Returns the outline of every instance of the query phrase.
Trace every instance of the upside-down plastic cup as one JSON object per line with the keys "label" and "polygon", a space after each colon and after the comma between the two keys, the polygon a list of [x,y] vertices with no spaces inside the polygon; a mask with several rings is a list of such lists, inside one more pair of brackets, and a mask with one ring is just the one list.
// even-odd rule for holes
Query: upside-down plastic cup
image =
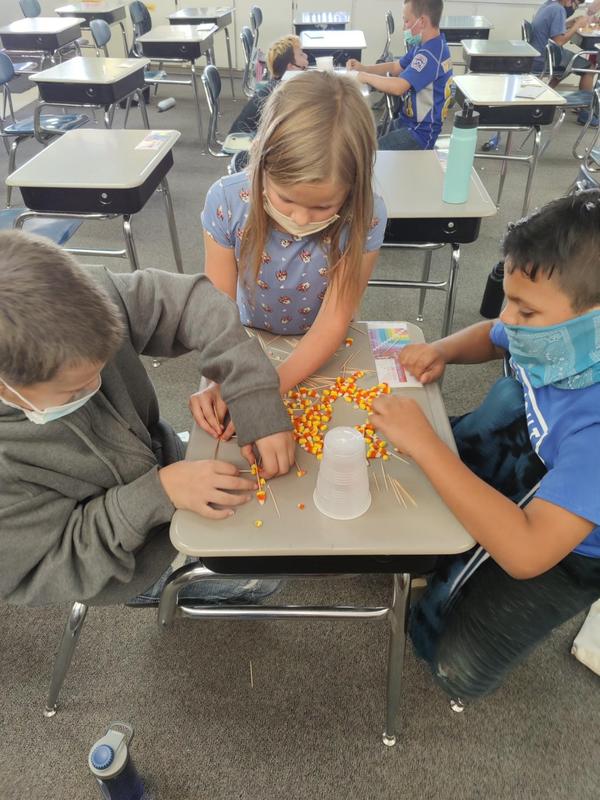
{"label": "upside-down plastic cup", "polygon": [[333,519],[346,520],[355,518],[365,513],[370,506],[371,500],[367,462],[365,450],[366,446],[363,436],[352,427],[337,427],[330,430],[325,436],[323,455],[313,496],[314,504],[320,512]]}
{"label": "upside-down plastic cup", "polygon": [[334,60],[333,56],[319,56],[315,58],[316,66],[317,70],[324,71],[334,71]]}

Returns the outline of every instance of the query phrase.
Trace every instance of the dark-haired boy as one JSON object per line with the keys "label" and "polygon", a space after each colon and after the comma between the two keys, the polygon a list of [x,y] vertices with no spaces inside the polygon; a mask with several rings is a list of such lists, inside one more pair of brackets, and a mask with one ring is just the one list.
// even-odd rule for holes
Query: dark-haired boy
{"label": "dark-haired boy", "polygon": [[[216,520],[232,515],[234,507],[250,500],[254,487],[233,465],[220,461],[183,461],[183,448],[171,426],[160,418],[157,396],[138,355],[168,357],[199,350],[202,374],[221,384],[244,454],[252,461],[251,444],[259,450],[266,473],[284,474],[293,462],[293,445],[287,415],[280,398],[278,376],[262,351],[242,328],[235,303],[213,287],[204,275],[177,275],[152,269],[117,275],[102,268],[83,270],[71,256],[46,240],[17,231],[0,232],[0,598],[20,605],[41,605],[80,601],[102,604],[121,603],[143,593],[155,597],[176,553],[169,541],[168,526],[175,509],[187,509]],[[217,600],[229,595],[261,596],[254,585],[238,583],[196,592],[198,597]]]}
{"label": "dark-haired boy", "polygon": [[407,49],[406,54],[396,61],[367,66],[351,58],[347,63],[347,68],[359,71],[358,79],[379,91],[402,98],[401,106],[387,133],[378,140],[379,150],[421,150],[433,149],[452,98],[451,92],[452,74],[450,52],[444,36],[440,31],[439,26],[443,8],[443,0],[405,0],[403,9],[404,37]]}
{"label": "dark-haired boy", "polygon": [[454,422],[453,428],[462,461],[440,440],[413,399],[388,398],[374,403],[374,426],[421,467],[453,513],[482,547],[470,558],[449,560],[435,577],[412,617],[411,634],[418,653],[429,662],[439,685],[456,698],[483,696],[497,688],[510,670],[555,628],[600,598],[600,493],[598,489],[598,454],[600,450],[600,191],[590,191],[555,201],[510,228],[504,240],[506,305],[497,321],[479,323],[435,343],[405,347],[402,364],[424,383],[439,379],[448,363],[480,363],[509,356],[513,375],[497,382],[479,408]]}

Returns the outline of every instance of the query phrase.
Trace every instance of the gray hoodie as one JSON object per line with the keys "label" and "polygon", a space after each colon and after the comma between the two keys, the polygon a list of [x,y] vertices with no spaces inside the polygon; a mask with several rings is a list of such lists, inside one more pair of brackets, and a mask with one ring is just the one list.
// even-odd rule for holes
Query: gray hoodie
{"label": "gray hoodie", "polygon": [[96,604],[120,603],[143,591],[156,581],[175,556],[167,528],[175,509],[161,486],[157,469],[183,456],[174,431],[160,419],[156,394],[138,354],[169,358],[197,349],[202,375],[219,383],[235,424],[240,446],[291,427],[279,395],[277,375],[255,339],[248,336],[240,324],[237,306],[202,275],[180,275],[148,269],[129,274],[115,274],[103,268],[89,268],[92,275],[103,286],[123,314],[127,332],[120,350],[102,371],[102,389],[75,413],[41,426],[28,421],[22,412],[0,403],[0,596],[13,604],[46,605],[80,600]]}

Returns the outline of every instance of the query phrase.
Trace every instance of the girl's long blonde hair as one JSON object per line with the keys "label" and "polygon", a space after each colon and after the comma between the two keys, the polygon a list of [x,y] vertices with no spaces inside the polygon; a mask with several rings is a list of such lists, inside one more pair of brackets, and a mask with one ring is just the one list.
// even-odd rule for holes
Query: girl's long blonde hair
{"label": "girl's long blonde hair", "polygon": [[[273,223],[263,207],[265,173],[276,183],[287,186],[304,183],[332,182],[348,188],[348,194],[339,212],[339,219],[322,232],[322,240],[327,249],[330,284],[343,296],[358,301],[362,257],[373,214],[372,174],[376,148],[376,135],[373,117],[360,91],[360,86],[353,78],[328,72],[311,71],[299,74],[278,86],[265,104],[258,131],[251,149],[249,168],[251,183],[250,209],[242,237],[239,268],[241,277],[246,273],[253,278],[247,282],[251,287],[255,284],[260,268],[266,242]],[[340,249],[340,238],[344,226],[349,226],[344,253]]]}

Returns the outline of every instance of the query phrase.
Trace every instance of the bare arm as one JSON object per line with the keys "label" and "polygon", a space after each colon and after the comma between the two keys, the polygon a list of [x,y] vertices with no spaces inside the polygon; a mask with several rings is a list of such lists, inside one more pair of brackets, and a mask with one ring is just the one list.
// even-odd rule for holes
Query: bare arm
{"label": "bare arm", "polygon": [[399,96],[406,94],[411,87],[410,83],[401,77],[383,77],[379,75],[362,72],[358,75],[359,82],[369,85],[378,91],[388,94]]}
{"label": "bare arm", "polygon": [[567,31],[552,38],[553,41],[560,46],[562,46],[572,39],[572,38],[580,29],[585,27],[589,24],[586,18],[579,16],[580,17],[572,18],[566,24]]}
{"label": "bare arm", "polygon": [[347,69],[355,70],[364,74],[376,75],[381,76],[385,76],[389,74],[393,76],[398,76],[402,70],[398,61],[394,61],[371,65],[364,65],[356,59],[349,59],[346,64]]}
{"label": "bare arm", "polygon": [[235,301],[237,293],[237,289],[238,273],[234,250],[218,244],[205,230],[204,235],[205,257],[205,274],[210,279],[214,286],[222,291]]}

